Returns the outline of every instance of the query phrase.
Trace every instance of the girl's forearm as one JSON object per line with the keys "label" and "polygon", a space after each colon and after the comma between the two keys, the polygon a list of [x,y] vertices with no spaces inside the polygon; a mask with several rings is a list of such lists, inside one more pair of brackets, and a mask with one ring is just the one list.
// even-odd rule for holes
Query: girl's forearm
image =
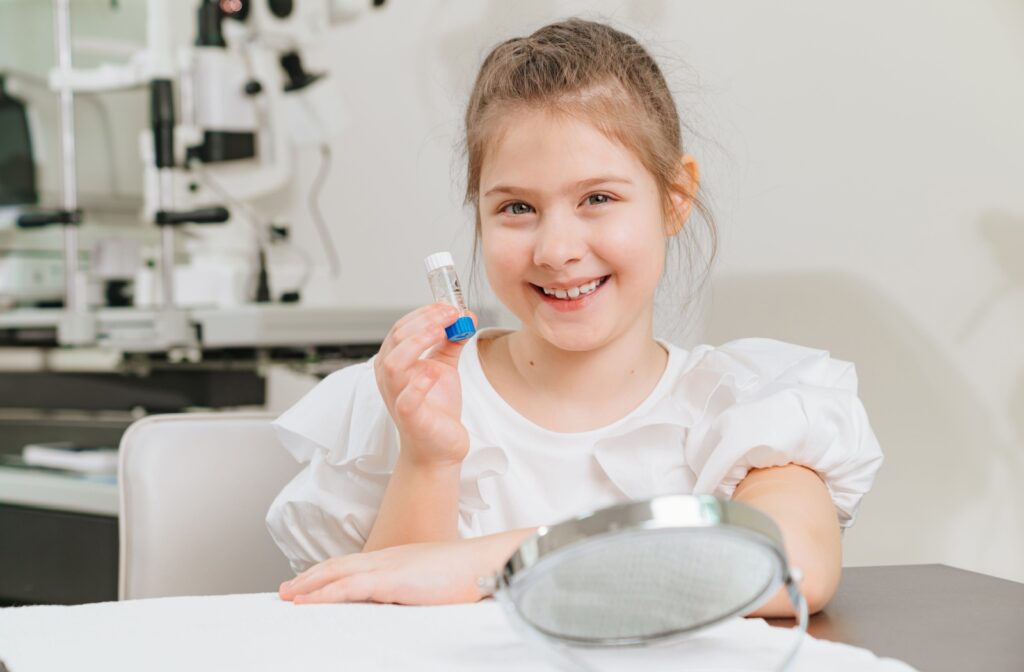
{"label": "girl's forearm", "polygon": [[363,552],[412,543],[453,541],[458,539],[458,500],[461,463],[430,466],[418,465],[400,458],[389,482],[371,532],[363,548]]}
{"label": "girl's forearm", "polygon": [[[838,586],[841,570],[841,541],[839,524],[833,503],[825,485],[816,473],[801,466],[791,464],[781,467],[752,470],[736,489],[732,498],[760,509],[772,517],[780,529],[790,564],[800,569],[805,576],[800,588],[807,600],[810,614],[821,610],[831,598]],[[772,599],[751,615],[760,617],[793,616],[793,609],[784,590],[780,590]]]}

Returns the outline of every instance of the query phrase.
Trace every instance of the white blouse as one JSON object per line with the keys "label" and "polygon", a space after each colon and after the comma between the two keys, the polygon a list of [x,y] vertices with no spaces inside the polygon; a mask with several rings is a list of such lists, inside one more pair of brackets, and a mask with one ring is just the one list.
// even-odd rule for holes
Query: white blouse
{"label": "white blouse", "polygon": [[[459,499],[459,535],[469,537],[553,523],[603,506],[670,493],[712,494],[728,498],[750,469],[797,463],[815,470],[825,481],[844,529],[852,524],[861,498],[871,487],[883,457],[858,396],[854,365],[830,357],[827,352],[761,338],[741,339],[718,347],[700,346],[690,351],[662,342],[669,353],[668,365],[654,390],[635,410],[612,424],[586,432],[562,433],[544,429],[519,414],[497,393],[485,376],[478,357],[477,339],[496,330],[484,330],[466,344],[459,362],[463,401],[462,421],[470,436],[470,448],[462,466]],[[273,423],[284,447],[306,467],[279,493],[268,513],[266,525],[296,572],[330,557],[360,551],[369,535],[399,453],[399,435],[377,388],[372,360],[335,371]]]}

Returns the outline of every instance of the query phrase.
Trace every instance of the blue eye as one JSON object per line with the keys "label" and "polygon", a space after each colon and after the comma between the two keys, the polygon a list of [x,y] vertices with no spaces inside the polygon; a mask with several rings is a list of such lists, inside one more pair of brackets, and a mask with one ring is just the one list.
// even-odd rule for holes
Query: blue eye
{"label": "blue eye", "polygon": [[513,202],[503,207],[502,212],[507,214],[518,215],[527,214],[533,210],[532,207],[522,202]]}
{"label": "blue eye", "polygon": [[606,194],[599,193],[597,194],[593,194],[589,196],[585,199],[585,202],[590,205],[601,205],[612,201],[611,197]]}

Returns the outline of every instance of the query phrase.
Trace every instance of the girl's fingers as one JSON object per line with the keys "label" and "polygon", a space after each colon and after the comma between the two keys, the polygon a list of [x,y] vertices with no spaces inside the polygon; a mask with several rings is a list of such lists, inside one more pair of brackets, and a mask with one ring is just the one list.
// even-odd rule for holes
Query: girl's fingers
{"label": "girl's fingers", "polygon": [[366,572],[342,578],[311,592],[297,596],[293,600],[293,604],[314,604],[352,602],[366,602],[372,599],[376,582],[376,578],[373,572]]}
{"label": "girl's fingers", "polygon": [[300,574],[296,578],[282,584],[279,589],[279,595],[284,599],[290,599],[296,596],[313,591],[331,582],[345,577],[357,570],[359,553],[348,556],[335,557],[320,563]]}
{"label": "girl's fingers", "polygon": [[[458,318],[458,309],[444,303],[430,303],[414,310],[402,318],[392,326],[377,353],[377,360],[384,359],[398,346],[412,336],[421,333],[435,323],[443,323],[442,328],[455,322],[456,318],[452,318],[452,313]],[[451,318],[451,322],[444,321]]]}
{"label": "girl's fingers", "polygon": [[412,371],[414,366],[430,348],[443,344],[447,339],[442,321],[423,324],[419,332],[411,335],[403,340],[380,362],[383,372],[393,380],[400,381]]}
{"label": "girl's fingers", "polygon": [[445,303],[435,303],[426,306],[424,311],[398,328],[394,330],[393,339],[395,347],[405,340],[421,332],[425,329],[438,325],[443,328],[455,322],[459,315],[459,310]]}
{"label": "girl's fingers", "polygon": [[404,315],[393,324],[385,336],[378,351],[378,357],[385,355],[393,347],[394,335],[399,328],[426,309],[426,305],[421,307]]}
{"label": "girl's fingers", "polygon": [[440,378],[439,372],[429,365],[418,367],[409,384],[404,388],[395,401],[395,409],[398,414],[403,416],[414,412],[424,401],[427,395]]}
{"label": "girl's fingers", "polygon": [[435,303],[422,306],[402,316],[391,328],[385,337],[378,355],[384,355],[392,349],[401,339],[401,334],[408,334],[407,327],[410,322],[414,322],[420,319],[425,315],[436,313],[440,304]]}
{"label": "girl's fingers", "polygon": [[[456,368],[457,368],[459,358],[466,340],[457,342],[451,341],[446,338],[429,353],[428,358]],[[478,323],[476,315],[469,310],[469,315],[473,320],[475,328]]]}

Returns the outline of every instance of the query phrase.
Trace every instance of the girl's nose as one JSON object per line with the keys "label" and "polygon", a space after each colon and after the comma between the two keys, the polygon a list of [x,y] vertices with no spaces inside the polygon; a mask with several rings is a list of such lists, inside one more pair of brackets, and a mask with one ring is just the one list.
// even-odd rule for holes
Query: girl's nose
{"label": "girl's nose", "polygon": [[553,215],[543,218],[539,224],[534,249],[534,264],[554,270],[559,270],[572,263],[581,260],[585,255],[588,247],[585,231],[573,217]]}

